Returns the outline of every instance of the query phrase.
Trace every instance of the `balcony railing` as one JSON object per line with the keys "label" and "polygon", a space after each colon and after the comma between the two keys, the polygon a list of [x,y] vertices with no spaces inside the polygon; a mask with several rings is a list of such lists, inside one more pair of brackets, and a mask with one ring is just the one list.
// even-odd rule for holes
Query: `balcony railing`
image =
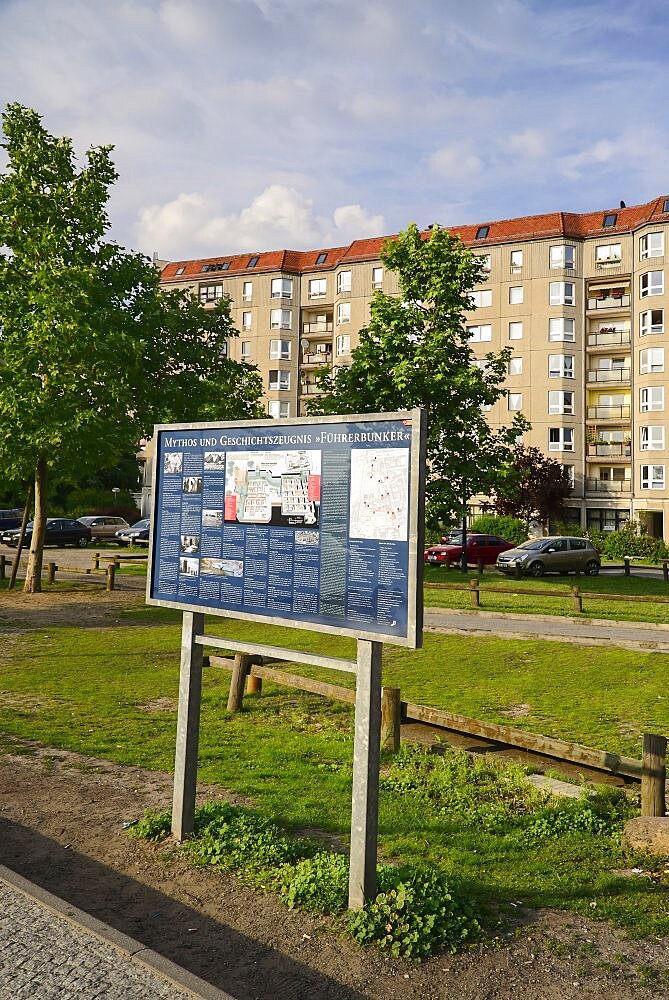
{"label": "balcony railing", "polygon": [[303,327],[303,333],[307,335],[312,335],[333,332],[333,320],[324,322],[304,322]]}
{"label": "balcony railing", "polygon": [[302,365],[319,365],[321,366],[330,364],[332,360],[332,351],[327,352],[320,352],[304,354],[302,360]]}
{"label": "balcony railing", "polygon": [[588,383],[620,383],[630,381],[631,369],[628,367],[626,368],[600,369],[588,370],[587,375],[587,379]]}
{"label": "balcony railing", "polygon": [[631,444],[620,442],[596,442],[587,445],[587,453],[588,457],[631,457]]}
{"label": "balcony railing", "polygon": [[611,309],[618,309],[630,306],[630,297],[629,293],[623,293],[619,295],[610,294],[605,296],[596,294],[588,296],[588,310]]}
{"label": "balcony railing", "polygon": [[315,395],[321,393],[322,389],[315,383],[312,382],[300,383],[299,393],[301,396],[308,395]]}
{"label": "balcony railing", "polygon": [[586,491],[600,493],[615,493],[619,492],[626,493],[631,493],[631,479],[618,480],[586,479]]}
{"label": "balcony railing", "polygon": [[615,346],[630,343],[631,337],[629,330],[617,330],[600,331],[588,334],[587,342],[589,347],[608,346]]}
{"label": "balcony railing", "polygon": [[626,420],[630,418],[631,414],[631,408],[630,404],[623,404],[621,405],[602,405],[588,406],[587,411],[587,417],[591,420]]}

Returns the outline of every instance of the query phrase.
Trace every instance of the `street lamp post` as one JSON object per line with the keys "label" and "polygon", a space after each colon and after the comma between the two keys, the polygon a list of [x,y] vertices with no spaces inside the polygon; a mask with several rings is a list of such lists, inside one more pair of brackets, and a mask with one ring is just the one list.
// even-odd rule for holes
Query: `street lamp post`
{"label": "street lamp post", "polygon": [[120,488],[118,487],[113,487],[112,486],[111,491],[112,492],[114,497],[113,506],[114,510],[116,510],[117,506],[117,497],[119,492],[121,492]]}

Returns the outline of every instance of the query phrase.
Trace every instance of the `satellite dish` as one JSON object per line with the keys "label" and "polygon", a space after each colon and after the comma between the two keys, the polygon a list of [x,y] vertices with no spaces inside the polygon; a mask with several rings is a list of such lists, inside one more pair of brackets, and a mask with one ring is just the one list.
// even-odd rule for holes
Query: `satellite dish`
{"label": "satellite dish", "polygon": [[310,343],[308,339],[306,338],[302,338],[300,342],[300,345],[303,351],[306,351],[308,348]]}

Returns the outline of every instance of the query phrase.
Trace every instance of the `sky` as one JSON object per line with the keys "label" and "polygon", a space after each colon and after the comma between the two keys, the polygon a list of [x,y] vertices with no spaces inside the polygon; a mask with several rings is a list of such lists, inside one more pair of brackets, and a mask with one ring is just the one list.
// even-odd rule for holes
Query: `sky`
{"label": "sky", "polygon": [[112,144],[119,177],[110,197],[111,237],[126,247],[173,260],[277,249],[311,249],[346,245],[354,239],[396,233],[409,223],[459,225],[558,210],[584,212],[640,203],[669,193],[669,4],[664,0],[474,0],[133,0],[0,0],[0,106],[16,100],[37,110],[51,134],[71,136],[81,156],[91,146]]}

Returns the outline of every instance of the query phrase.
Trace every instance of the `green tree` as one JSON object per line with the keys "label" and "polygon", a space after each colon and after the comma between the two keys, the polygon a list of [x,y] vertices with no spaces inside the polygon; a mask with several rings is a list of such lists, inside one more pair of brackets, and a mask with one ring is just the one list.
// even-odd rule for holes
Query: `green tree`
{"label": "green tree", "polygon": [[564,500],[572,493],[571,477],[563,465],[547,456],[538,448],[519,445],[514,448],[509,467],[509,473],[491,493],[491,508],[499,515],[521,518],[527,526],[533,518],[545,523],[552,519],[560,519]]}
{"label": "green tree", "polygon": [[469,499],[477,493],[488,494],[507,474],[511,445],[528,423],[517,413],[509,426],[492,429],[483,411],[507,393],[503,387],[510,351],[486,354],[484,366],[477,366],[465,325],[465,313],[474,306],[470,292],[483,277],[482,266],[455,236],[435,226],[424,239],[414,223],[396,238],[386,241],[380,256],[386,267],[394,272],[399,284],[399,297],[377,291],[372,299],[370,323],[360,331],[359,346],[352,351],[351,366],[319,373],[318,382],[324,394],[314,399],[309,412],[319,414],[369,412],[424,407],[428,415],[427,450],[427,505],[428,523],[464,515]]}
{"label": "green tree", "polygon": [[208,312],[189,292],[162,292],[158,272],[149,259],[105,240],[109,224],[106,208],[110,187],[118,177],[108,147],[92,147],[78,169],[71,139],[50,136],[36,112],[15,103],[7,106],[2,118],[7,167],[0,175],[0,468],[4,476],[15,483],[35,481],[35,519],[25,591],[39,591],[48,481],[71,477],[72,468],[81,472],[113,466],[161,421],[259,416],[260,379],[254,368],[232,361],[227,354],[228,338],[236,336],[227,299]]}

